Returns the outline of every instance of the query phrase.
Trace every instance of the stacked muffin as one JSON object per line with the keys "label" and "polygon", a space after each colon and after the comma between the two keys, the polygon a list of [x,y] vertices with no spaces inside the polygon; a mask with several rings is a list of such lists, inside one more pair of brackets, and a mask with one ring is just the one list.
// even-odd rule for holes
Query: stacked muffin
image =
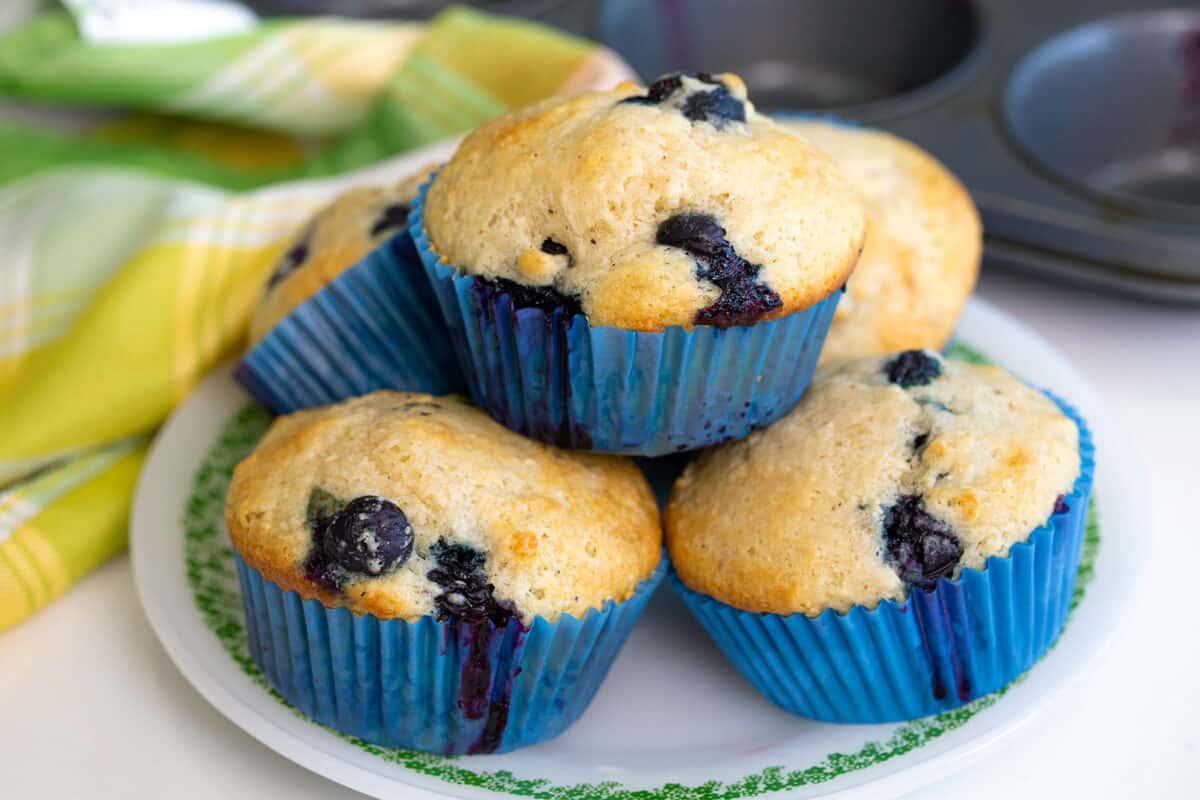
{"label": "stacked muffin", "polygon": [[[979,250],[978,220],[962,188],[926,155],[872,132],[808,123],[797,135],[756,112],[737,76],[689,73],[538,104],[485,125],[414,195],[415,180],[390,192],[359,192],[339,201],[302,234],[269,284],[242,382],[277,411],[316,406],[281,418],[233,477],[227,508],[256,658],[280,694],[319,721],[370,741],[450,753],[503,751],[555,736],[582,713],[666,568],[657,505],[644,475],[623,455],[656,456],[708,448],[678,479],[665,518],[675,585],[709,632],[764,695],[802,716],[849,722],[907,718],[959,704],[1012,680],[1046,650],[1062,625],[1078,555],[1091,469],[1088,435],[1072,411],[999,371],[950,362],[927,349],[942,346],[974,280]],[[433,376],[445,386],[465,384],[478,407],[425,386]],[[301,370],[322,377],[308,394],[287,389]],[[370,315],[385,281],[400,307]],[[342,370],[367,377],[349,390],[337,377]]]}

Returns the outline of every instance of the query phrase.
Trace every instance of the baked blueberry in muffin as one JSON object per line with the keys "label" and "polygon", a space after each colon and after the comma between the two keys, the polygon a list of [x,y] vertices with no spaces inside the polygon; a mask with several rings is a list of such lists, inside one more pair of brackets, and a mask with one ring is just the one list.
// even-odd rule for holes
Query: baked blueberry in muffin
{"label": "baked blueberry in muffin", "polygon": [[391,187],[360,187],[345,192],[314,216],[280,258],[267,279],[262,298],[251,319],[250,340],[252,344],[262,339],[277,323],[376,247],[405,228],[412,201],[421,185],[429,176],[432,168],[427,168]]}
{"label": "baked blueberry in muffin", "polygon": [[756,112],[739,77],[729,74],[683,73],[664,76],[646,88],[631,84],[537,104],[490,123],[471,134],[436,178],[425,196],[424,225],[431,247],[444,263],[475,277],[487,295],[510,294],[515,307],[563,308],[567,316],[583,313],[591,325],[655,332],[670,326],[744,326],[812,307],[842,286],[855,265],[866,227],[860,200],[828,156]]}
{"label": "baked blueberry in muffin", "polygon": [[982,249],[982,229],[979,216],[966,189],[942,164],[914,144],[882,131],[815,120],[788,120],[784,126],[829,153],[860,194],[866,207],[869,223],[864,249],[839,306],[821,357],[823,363],[917,348],[941,349],[945,345],[977,277]]}
{"label": "baked blueberry in muffin", "polygon": [[[695,122],[706,122],[721,130],[730,122],[746,122],[744,88],[739,82],[733,92],[721,76],[715,77],[707,73],[692,73],[676,73],[663,76],[648,87],[645,95],[628,97],[619,102],[646,105],[668,106],[678,111],[686,118]],[[742,95],[735,94],[740,89]]]}
{"label": "baked blueberry in muffin", "polygon": [[1003,556],[1056,513],[1081,472],[1078,426],[1051,400],[997,368],[975,366],[942,357],[931,351],[910,351],[891,356],[853,360],[823,367],[799,405],[769,428],[702,454],[679,479],[666,513],[667,538],[675,570],[689,588],[744,611],[816,615],[829,608],[843,613],[858,605],[873,608],[882,599],[903,599],[911,588],[932,589],[941,578],[956,579],[963,569],[981,569],[989,556]]}

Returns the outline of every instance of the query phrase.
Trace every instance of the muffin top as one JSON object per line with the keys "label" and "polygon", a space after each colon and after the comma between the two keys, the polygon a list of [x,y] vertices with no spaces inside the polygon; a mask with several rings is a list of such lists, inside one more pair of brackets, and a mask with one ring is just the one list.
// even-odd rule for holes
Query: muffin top
{"label": "muffin top", "polygon": [[866,226],[860,200],[829,157],[755,111],[737,75],[670,74],[647,88],[624,82],[613,90],[542,102],[491,122],[469,136],[429,188],[424,224],[435,252],[448,264],[511,289],[516,305],[557,305],[586,314],[591,325],[657,332],[668,326],[745,325],[808,308],[841,287],[855,265]]}
{"label": "muffin top", "polygon": [[868,224],[864,248],[837,311],[821,356],[822,363],[917,348],[940,349],[947,341],[978,274],[982,245],[982,225],[969,195],[955,177],[933,157],[910,142],[884,132],[811,120],[784,123],[787,127],[830,154],[849,181],[860,191],[867,210]]}
{"label": "muffin top", "polygon": [[908,351],[889,357],[852,360],[822,367],[801,403],[783,419],[744,440],[704,453],[678,480],[666,513],[667,538],[673,565],[687,586],[738,608],[754,612],[818,614],[829,607],[842,613],[859,604],[872,608],[881,599],[902,599],[910,586],[932,588],[940,577],[955,579],[963,568],[981,569],[989,556],[1002,556],[1046,522],[1072,488],[1081,468],[1077,426],[1054,402],[995,367],[972,366],[925,351]]}
{"label": "muffin top", "polygon": [[358,187],[342,194],[315,215],[301,230],[278,261],[268,279],[261,300],[251,318],[249,336],[251,346],[262,339],[279,321],[330,283],[379,245],[402,230],[407,222],[411,202],[432,170],[431,166],[391,187]]}
{"label": "muffin top", "polygon": [[611,600],[622,602],[654,571],[662,553],[658,507],[644,477],[632,462],[621,458],[564,451],[520,437],[458,397],[382,391],[331,406],[298,412],[278,419],[252,453],[234,471],[226,506],[226,520],[234,547],[250,565],[281,586],[332,607],[411,621],[421,617],[480,619],[485,615],[499,623],[516,615],[527,623],[539,615],[553,622],[562,613],[578,616]]}

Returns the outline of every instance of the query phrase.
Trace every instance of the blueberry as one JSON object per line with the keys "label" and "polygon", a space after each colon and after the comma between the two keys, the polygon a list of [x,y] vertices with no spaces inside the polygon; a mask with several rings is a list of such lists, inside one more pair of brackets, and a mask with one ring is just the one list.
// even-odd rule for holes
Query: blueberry
{"label": "blueberry", "polygon": [[731,95],[725,86],[721,84],[718,88],[705,92],[696,92],[689,96],[683,104],[682,111],[685,117],[693,121],[706,121],[720,129],[724,128],[729,121],[745,122],[745,108],[743,102]]}
{"label": "blueberry", "polygon": [[889,561],[893,562],[900,577],[906,584],[928,590],[933,588],[940,577],[951,578],[962,554],[962,546],[952,529],[945,523],[929,514],[920,496],[906,495],[899,498],[895,504],[884,511],[883,520],[884,539]]}
{"label": "blueberry", "polygon": [[646,94],[623,99],[620,103],[648,105],[660,105],[673,97],[683,86],[683,77],[689,77],[714,86],[712,90],[693,93],[685,98],[679,108],[686,118],[693,121],[706,121],[721,129],[730,121],[745,122],[745,108],[743,102],[734,97],[723,82],[704,72],[669,73],[661,77],[649,86]]}
{"label": "blueberry", "polygon": [[542,242],[540,248],[542,252],[551,255],[568,255],[568,248],[562,244],[549,237]]}
{"label": "blueberry", "polygon": [[309,258],[309,239],[312,232],[308,232],[285,253],[276,266],[267,283],[267,288],[272,288],[280,283],[299,268]]}
{"label": "blueberry", "polygon": [[923,433],[919,434],[913,439],[912,448],[915,451],[919,450],[927,444],[930,435],[927,431]]}
{"label": "blueberry", "polygon": [[635,96],[623,99],[621,103],[638,104],[660,104],[676,93],[683,86],[682,77],[693,78],[703,83],[719,86],[724,85],[707,72],[677,72],[663,75],[647,87],[647,94],[643,96]]}
{"label": "blueberry", "polygon": [[375,221],[370,229],[371,237],[377,236],[387,230],[395,228],[401,228],[406,225],[411,208],[407,203],[396,203],[386,207],[379,218]]}
{"label": "blueberry", "polygon": [[776,292],[765,284],[755,282],[761,267],[741,257],[726,238],[726,232],[713,216],[697,213],[681,213],[668,218],[659,225],[655,236],[658,244],[682,249],[698,261],[697,277],[715,283],[722,293],[712,304],[698,311],[694,319],[696,324],[723,327],[751,324],[783,304]]}
{"label": "blueberry", "polygon": [[1053,513],[1058,514],[1065,513],[1070,510],[1070,506],[1065,501],[1065,496],[1061,494],[1056,497],[1053,509]]}
{"label": "blueberry", "polygon": [[695,257],[706,261],[727,256],[732,249],[726,239],[726,232],[713,216],[696,213],[682,213],[671,217],[661,223],[657,229],[656,238],[657,243],[682,249]]}
{"label": "blueberry", "polygon": [[323,522],[321,537],[322,551],[331,562],[347,571],[373,576],[378,576],[393,571],[407,561],[413,551],[413,529],[406,516],[396,504],[377,496],[367,495],[356,498]]}
{"label": "blueberry", "polygon": [[942,369],[939,359],[923,350],[908,350],[898,354],[884,364],[884,369],[889,381],[904,388],[927,385],[941,375]]}
{"label": "blueberry", "polygon": [[[461,665],[457,704],[467,719],[486,719],[480,737],[468,748],[471,753],[492,753],[501,743],[507,722],[511,701],[512,681],[499,673],[489,654],[490,645],[499,630],[517,618],[516,607],[510,601],[498,601],[494,596],[494,586],[485,579],[486,556],[468,545],[448,543],[443,537],[429,551],[437,565],[427,572],[427,577],[444,590],[434,598],[438,619],[464,627],[467,651]],[[519,635],[526,629],[516,620]]]}
{"label": "blueberry", "polygon": [[437,565],[426,574],[429,579],[444,590],[435,599],[439,620],[458,620],[478,624],[489,620],[497,627],[502,627],[517,615],[515,607],[510,601],[498,601],[494,596],[494,586],[485,579],[486,556],[468,545],[448,543],[443,537],[430,550]]}
{"label": "blueberry", "polygon": [[488,278],[476,277],[472,288],[478,302],[485,307],[492,304],[502,295],[509,295],[515,308],[538,308],[551,317],[556,309],[563,309],[565,316],[572,317],[583,313],[579,298],[561,293],[552,286],[529,286],[515,282],[505,278]]}

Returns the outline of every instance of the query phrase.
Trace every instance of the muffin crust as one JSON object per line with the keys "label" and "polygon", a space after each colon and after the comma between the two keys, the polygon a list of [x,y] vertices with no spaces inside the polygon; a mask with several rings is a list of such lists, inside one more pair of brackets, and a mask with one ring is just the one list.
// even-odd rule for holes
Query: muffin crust
{"label": "muffin crust", "polygon": [[942,358],[926,350],[911,354],[854,360],[823,367],[803,400],[786,418],[744,440],[708,451],[687,468],[675,486],[666,514],[667,541],[675,569],[687,586],[741,609],[755,612],[819,614],[829,607],[842,613],[859,604],[872,608],[882,599],[903,599],[910,586],[931,586],[938,577],[956,578],[963,568],[980,569],[989,556],[1003,556],[1050,517],[1079,474],[1078,428],[1052,401],[995,367],[980,367]]}
{"label": "muffin crust", "polygon": [[[563,451],[513,434],[458,397],[382,391],[327,407],[303,411],[278,419],[251,455],[236,467],[227,500],[226,519],[235,550],[266,578],[323,604],[386,618],[414,619],[437,614],[461,599],[447,585],[485,592],[482,604],[503,604],[527,622],[539,615],[553,622],[563,613],[579,616],[609,600],[624,601],[654,570],[661,556],[661,530],[657,506],[645,478],[630,461],[615,457]],[[359,554],[358,570],[338,571],[341,581],[335,586],[312,567],[324,531],[350,521],[333,515],[338,506],[359,498],[376,499],[359,503],[365,514],[386,513],[371,533],[389,525],[392,536],[411,536],[407,556],[402,545],[386,548],[384,540],[348,538],[348,547]]]}
{"label": "muffin crust", "polygon": [[[756,112],[736,75],[668,75],[646,88],[628,82],[610,90],[543,102],[493,121],[470,135],[435,180],[427,195],[425,225],[435,251],[446,262],[475,276],[535,287],[578,301],[592,325],[654,332],[669,326],[748,324],[809,308],[842,286],[857,260],[866,224],[858,196],[827,155]],[[679,225],[679,218],[703,218],[703,225]]]}
{"label": "muffin crust", "polygon": [[942,164],[913,143],[884,132],[811,120],[785,122],[785,126],[830,154],[848,180],[859,190],[867,210],[868,226],[865,246],[839,306],[821,356],[822,363],[919,348],[940,350],[947,342],[978,275],[982,246],[982,226],[976,209],[964,187]]}
{"label": "muffin crust", "polygon": [[300,231],[276,264],[264,287],[263,296],[251,319],[249,333],[250,345],[257,343],[281,320],[385,241],[404,229],[411,203],[421,185],[433,170],[431,165],[391,187],[358,187],[342,194],[315,215]]}

